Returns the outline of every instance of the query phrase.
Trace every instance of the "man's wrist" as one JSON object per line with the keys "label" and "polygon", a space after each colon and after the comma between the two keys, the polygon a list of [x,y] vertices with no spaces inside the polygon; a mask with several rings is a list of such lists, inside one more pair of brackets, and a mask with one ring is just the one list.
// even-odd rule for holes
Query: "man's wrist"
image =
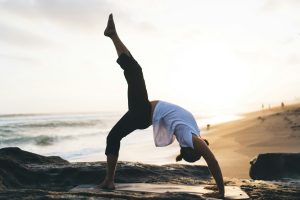
{"label": "man's wrist", "polygon": [[224,190],[222,191],[221,189],[219,192],[220,197],[223,198],[225,194]]}
{"label": "man's wrist", "polygon": [[224,195],[225,191],[224,186],[220,188],[219,189],[219,194],[222,195],[220,194]]}

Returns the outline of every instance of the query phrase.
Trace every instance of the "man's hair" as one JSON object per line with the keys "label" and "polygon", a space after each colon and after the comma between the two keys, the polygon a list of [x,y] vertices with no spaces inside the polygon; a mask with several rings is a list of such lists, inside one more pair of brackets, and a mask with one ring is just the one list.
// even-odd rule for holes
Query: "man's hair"
{"label": "man's hair", "polygon": [[[180,154],[176,157],[176,161],[181,161],[183,159],[188,162],[194,162],[200,159],[201,157],[201,155],[197,155],[193,148],[189,147],[181,147],[180,152]],[[209,143],[205,138],[204,140],[207,145],[209,145]]]}

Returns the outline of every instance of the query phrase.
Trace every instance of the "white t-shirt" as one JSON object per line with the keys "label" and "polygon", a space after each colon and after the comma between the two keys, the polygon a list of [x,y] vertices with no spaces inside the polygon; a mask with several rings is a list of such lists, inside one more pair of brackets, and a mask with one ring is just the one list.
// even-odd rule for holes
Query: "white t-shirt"
{"label": "white t-shirt", "polygon": [[152,121],[153,125],[153,133],[155,145],[158,147],[161,147],[169,145],[174,141],[176,137],[181,147],[193,147],[192,134],[200,135],[200,131],[194,118],[192,114],[188,111],[183,108],[173,104],[163,101],[159,101],[156,105],[155,109],[154,109]]}

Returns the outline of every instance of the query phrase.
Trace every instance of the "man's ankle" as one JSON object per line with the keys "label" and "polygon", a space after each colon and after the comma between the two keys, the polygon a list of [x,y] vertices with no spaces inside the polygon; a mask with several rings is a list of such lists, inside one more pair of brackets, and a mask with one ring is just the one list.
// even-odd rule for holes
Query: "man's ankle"
{"label": "man's ankle", "polygon": [[117,33],[115,33],[109,36],[112,40],[118,40],[119,38]]}
{"label": "man's ankle", "polygon": [[108,177],[106,177],[105,180],[107,182],[114,182],[114,178]]}

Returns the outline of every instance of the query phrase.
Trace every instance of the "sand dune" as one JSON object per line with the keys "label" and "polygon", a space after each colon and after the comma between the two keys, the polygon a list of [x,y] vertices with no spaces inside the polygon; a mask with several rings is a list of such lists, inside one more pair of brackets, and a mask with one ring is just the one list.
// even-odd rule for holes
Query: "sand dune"
{"label": "sand dune", "polygon": [[275,108],[263,111],[255,112],[246,114],[244,119],[214,126],[208,131],[206,138],[210,141],[210,146],[219,161],[224,176],[228,177],[249,178],[249,172],[250,164],[249,162],[252,158],[261,153],[274,152],[300,152],[300,104],[296,104],[294,105],[286,106],[284,109],[280,108]]}

